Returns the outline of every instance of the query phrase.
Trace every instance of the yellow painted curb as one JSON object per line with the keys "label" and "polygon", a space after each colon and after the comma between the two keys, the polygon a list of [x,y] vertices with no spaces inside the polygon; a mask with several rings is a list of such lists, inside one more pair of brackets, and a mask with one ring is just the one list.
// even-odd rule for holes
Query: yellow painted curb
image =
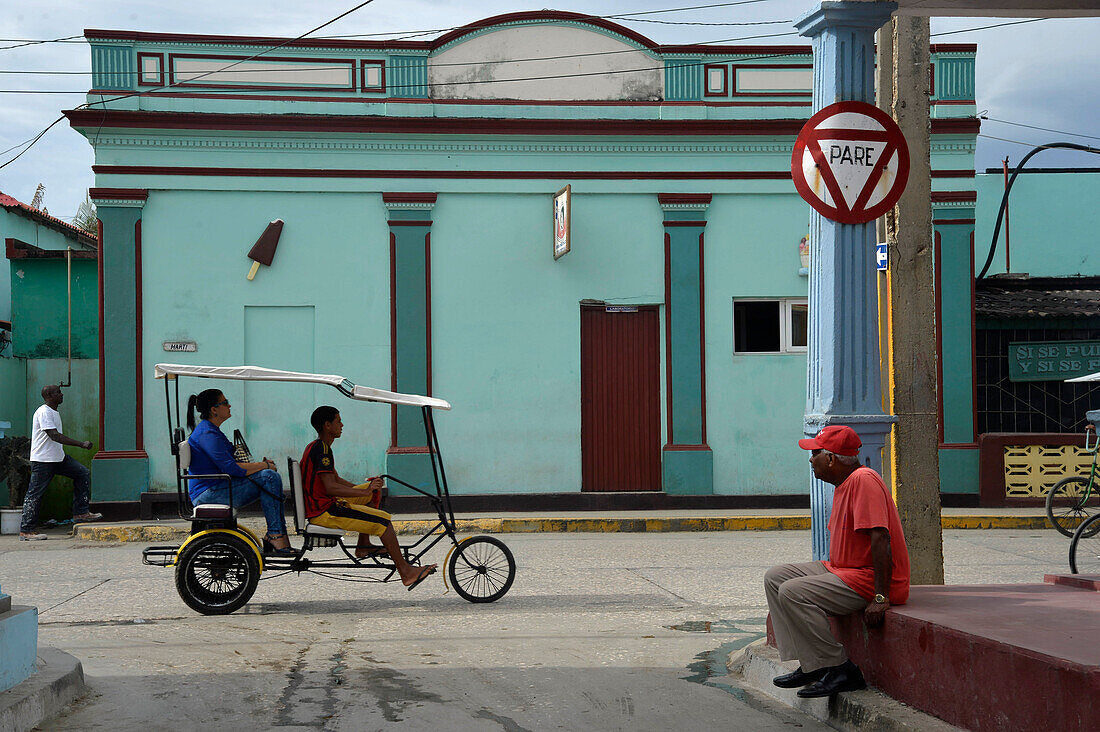
{"label": "yellow painted curb", "polygon": [[[774,516],[641,518],[484,518],[455,520],[458,534],[539,533],[642,533],[800,530],[810,530],[811,518],[805,515]],[[74,527],[74,537],[84,541],[121,542],[161,542],[184,539],[190,532],[189,527],[165,525],[118,525],[85,524]],[[1045,516],[1039,515],[1016,516],[1010,515],[946,515],[941,517],[942,529],[1004,529],[1031,530],[1051,528]],[[396,533],[404,535],[424,534],[439,524],[434,520],[394,520],[393,525]]]}
{"label": "yellow painted curb", "polygon": [[87,541],[116,542],[123,542],[154,541],[158,542],[178,540],[182,540],[188,536],[190,532],[189,528],[163,525],[125,525],[121,526],[103,525],[77,525],[74,529],[75,538]]}
{"label": "yellow painted curb", "polygon": [[1008,515],[991,516],[985,515],[954,515],[941,517],[941,524],[943,529],[1011,529],[1024,530],[1053,529],[1045,515],[1016,516]]}

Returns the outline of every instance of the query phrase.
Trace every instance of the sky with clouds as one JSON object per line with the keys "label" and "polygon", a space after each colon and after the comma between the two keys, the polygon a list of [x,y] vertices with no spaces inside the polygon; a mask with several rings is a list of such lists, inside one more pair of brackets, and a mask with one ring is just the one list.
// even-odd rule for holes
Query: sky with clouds
{"label": "sky with clouds", "polygon": [[[86,28],[192,33],[294,37],[356,6],[356,0],[267,0],[260,15],[256,3],[237,0],[190,0],[185,3],[167,3],[162,0],[42,0],[21,4],[0,14],[0,152],[0,165],[20,151],[19,144],[34,137],[65,110],[80,104],[89,85],[89,48],[80,40]],[[1004,18],[933,18],[933,42],[978,44],[976,83],[977,109],[987,114],[978,143],[977,170],[998,166],[1005,156],[1016,162],[1035,145],[1061,140],[1100,147],[1100,86],[1095,79],[1100,63],[1100,18],[1047,20],[965,32],[952,32],[1019,20]],[[644,20],[676,21],[701,25],[675,25],[626,19],[616,20],[660,43],[694,43],[745,38],[748,44],[801,44],[809,41],[795,34],[789,21],[815,6],[814,0],[760,0],[746,4],[642,16]],[[91,147],[62,120],[16,161],[0,170],[0,191],[29,203],[39,182],[46,184],[46,205],[52,214],[70,219],[93,182]],[[539,9],[542,4],[507,0],[377,0],[319,32],[318,36],[438,30],[460,26],[498,14]],[[573,0],[554,9],[606,15],[711,4],[717,0]],[[1051,150],[1035,157],[1029,167],[1100,167],[1100,156]],[[25,40],[55,39],[78,36],[67,42],[20,45]],[[707,24],[785,21],[751,26],[705,25]],[[77,72],[45,75],[12,72]],[[767,38],[748,37],[788,33]],[[426,40],[438,34],[416,36]]]}

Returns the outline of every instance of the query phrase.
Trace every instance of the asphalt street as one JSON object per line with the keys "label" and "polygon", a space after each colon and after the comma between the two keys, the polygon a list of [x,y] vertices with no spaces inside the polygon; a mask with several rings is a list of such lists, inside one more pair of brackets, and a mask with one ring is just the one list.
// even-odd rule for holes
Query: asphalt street
{"label": "asphalt street", "polygon": [[[806,531],[641,534],[502,534],[520,566],[511,592],[495,604],[474,605],[445,590],[441,573],[409,593],[399,586],[342,582],[306,574],[264,579],[249,606],[226,617],[204,617],[191,612],[176,595],[171,569],[141,565],[141,545],[81,544],[70,538],[31,544],[0,536],[0,582],[17,604],[35,604],[41,612],[39,645],[59,647],[82,660],[90,692],[68,712],[41,728],[52,730],[182,730],[229,724],[238,729],[576,730],[827,729],[814,720],[743,691],[723,668],[729,653],[763,635],[766,608],[760,583],[764,570],[775,562],[808,560],[810,537]],[[1044,572],[1066,572],[1068,540],[1053,531],[945,531],[946,577],[951,584],[1041,582]]]}

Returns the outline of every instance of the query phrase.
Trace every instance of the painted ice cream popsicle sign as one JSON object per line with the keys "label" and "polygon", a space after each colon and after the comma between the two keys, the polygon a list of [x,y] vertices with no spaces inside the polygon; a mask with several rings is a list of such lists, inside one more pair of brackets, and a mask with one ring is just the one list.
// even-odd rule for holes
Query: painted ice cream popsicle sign
{"label": "painted ice cream popsicle sign", "polygon": [[270,266],[276,251],[284,222],[280,219],[276,219],[269,224],[248,253],[248,258],[252,259],[253,263],[247,276],[248,281],[253,280],[261,264]]}
{"label": "painted ice cream popsicle sign", "polygon": [[889,115],[870,104],[850,101],[829,105],[811,117],[798,135],[791,159],[792,178],[800,195],[826,218],[848,224],[861,224],[881,216],[896,204],[906,186],[909,170],[909,154],[905,139],[897,125]]}

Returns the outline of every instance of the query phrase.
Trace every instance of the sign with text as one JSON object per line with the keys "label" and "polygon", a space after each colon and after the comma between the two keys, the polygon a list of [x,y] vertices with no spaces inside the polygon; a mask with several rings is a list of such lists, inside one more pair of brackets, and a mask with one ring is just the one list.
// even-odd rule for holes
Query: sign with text
{"label": "sign with text", "polygon": [[197,348],[197,344],[193,341],[166,341],[162,343],[164,351],[169,352],[196,352]]}
{"label": "sign with text", "polygon": [[1094,373],[1100,371],[1100,340],[1084,340],[1078,341],[1023,342],[1009,344],[1008,355],[1010,381],[1016,382],[1029,381],[1058,381]]}
{"label": "sign with text", "polygon": [[554,237],[553,254],[555,261],[570,251],[571,197],[571,186],[568,185],[553,196],[553,219]]}
{"label": "sign with text", "polygon": [[909,171],[909,155],[907,145],[901,130],[890,116],[873,105],[862,102],[846,101],[827,106],[809,119],[796,139],[791,161],[792,179],[800,195],[816,210],[828,219],[847,224],[861,224],[881,216],[895,205],[905,187]]}

